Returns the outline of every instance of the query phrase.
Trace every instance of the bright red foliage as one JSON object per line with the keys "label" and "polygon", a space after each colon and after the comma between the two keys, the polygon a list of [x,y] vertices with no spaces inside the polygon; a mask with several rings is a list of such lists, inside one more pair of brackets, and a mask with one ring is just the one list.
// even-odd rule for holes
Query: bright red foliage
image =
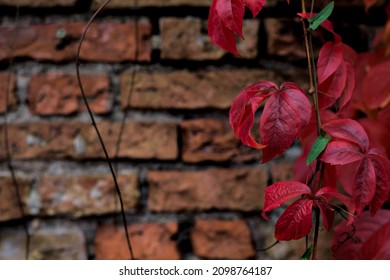
{"label": "bright red foliage", "polygon": [[[303,153],[296,162],[294,169],[294,176],[297,181],[278,182],[266,188],[263,215],[292,198],[301,196],[291,204],[279,218],[275,226],[275,237],[279,240],[299,239],[309,234],[312,228],[313,208],[319,209],[325,230],[330,231],[333,222],[335,209],[340,202],[345,205],[349,213],[348,224],[352,223],[355,212],[363,218],[357,224],[357,233],[360,226],[369,220],[364,209],[368,206],[372,215],[377,214],[381,216],[383,212],[380,208],[390,197],[390,162],[385,154],[390,155],[390,83],[388,78],[390,74],[390,3],[387,7],[388,20],[384,31],[377,36],[374,44],[375,52],[357,55],[354,50],[342,42],[341,36],[335,32],[332,24],[327,18],[330,13],[323,12],[329,5],[321,11],[317,18],[315,13],[298,13],[302,19],[308,20],[310,29],[317,30],[318,24],[333,35],[333,41],[326,42],[320,50],[317,63],[318,93],[319,112],[312,112],[312,106],[306,95],[296,84],[289,82],[282,83],[280,87],[268,80],[255,83],[242,90],[233,101],[229,114],[230,122],[235,134],[245,145],[263,150],[263,164],[283,153],[297,137],[301,141]],[[236,35],[243,39],[242,28],[245,5],[255,17],[265,4],[267,0],[213,0],[209,16],[209,35],[214,43],[238,56],[236,45]],[[381,227],[374,233],[358,235],[365,243],[357,249],[350,244],[346,246],[359,258],[389,258],[390,246],[384,238],[390,234],[390,223]],[[255,112],[263,106],[259,127],[259,140],[255,140],[251,133],[255,120]],[[309,154],[315,140],[331,136],[331,140],[320,147],[314,144],[313,151]],[[339,192],[337,183],[341,183],[343,188],[352,198],[347,197]],[[337,252],[339,258],[351,258],[344,249]],[[371,6],[375,1],[364,0],[367,7]],[[310,165],[305,165],[308,156]],[[321,121],[316,120],[318,114]]]}
{"label": "bright red foliage", "polygon": [[335,199],[343,203],[352,215],[354,212],[354,205],[348,197],[338,193],[333,187],[326,187],[322,188],[315,193],[311,190],[309,186],[299,182],[289,181],[282,181],[274,184],[266,188],[264,207],[262,215],[266,218],[265,213],[279,206],[291,198],[300,195],[305,195],[293,203],[286,210],[279,218],[275,226],[275,238],[278,240],[286,240],[299,239],[305,236],[310,232],[312,225],[312,208],[314,204],[319,208],[324,221],[325,229],[329,231],[333,222],[334,214],[334,209],[331,201]]}
{"label": "bright red foliage", "polygon": [[242,33],[243,19],[246,5],[250,9],[254,17],[260,12],[267,0],[213,0],[209,13],[208,26],[208,30],[209,36],[214,43],[220,47],[230,52],[235,55],[239,55],[236,45],[235,35],[237,35],[241,38],[244,38]]}
{"label": "bright red foliage", "polygon": [[321,161],[334,165],[345,165],[357,162],[356,167],[354,171],[352,193],[358,215],[362,212],[365,206],[369,205],[372,214],[376,213],[386,200],[390,191],[390,164],[384,153],[374,148],[369,149],[369,140],[367,135],[362,126],[356,121],[349,119],[335,119],[323,125],[323,129],[333,137],[320,157]]}
{"label": "bright red foliage", "polygon": [[[292,83],[284,83],[278,88],[274,83],[267,81],[262,81],[251,85],[246,88],[233,100],[229,115],[231,125],[237,138],[240,138],[243,143],[251,147],[263,149],[263,162],[267,162],[276,156],[284,152],[293,142],[302,130],[309,122],[311,114],[311,105],[305,93],[296,85]],[[252,127],[254,123],[254,115],[256,111],[264,102],[265,104],[260,120],[260,134],[261,144],[254,140],[250,133]]]}

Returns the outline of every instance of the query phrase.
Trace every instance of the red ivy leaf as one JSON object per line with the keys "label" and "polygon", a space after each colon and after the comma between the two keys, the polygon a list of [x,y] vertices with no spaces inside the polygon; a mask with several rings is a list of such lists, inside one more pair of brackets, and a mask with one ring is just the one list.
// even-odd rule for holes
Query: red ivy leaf
{"label": "red ivy leaf", "polygon": [[247,7],[251,10],[253,17],[257,17],[256,16],[261,10],[265,4],[266,2],[266,0],[245,0],[245,3]]}
{"label": "red ivy leaf", "polygon": [[321,84],[336,71],[339,67],[343,60],[343,52],[341,46],[342,45],[338,43],[328,42],[323,45],[320,51],[318,60],[317,64],[318,82]]}
{"label": "red ivy leaf", "polygon": [[[355,229],[354,233],[352,227],[343,222],[335,228],[335,234],[332,243],[334,249],[333,258],[338,259],[343,259],[347,260],[356,259],[366,260],[371,259],[381,259],[386,260],[390,259],[390,210],[380,209],[374,218],[367,212],[363,212],[355,222],[354,225]],[[346,236],[352,236],[347,240]]]}
{"label": "red ivy leaf", "polygon": [[363,82],[362,88],[364,96],[364,100],[370,109],[383,108],[387,106],[390,102],[390,83],[389,79],[390,69],[390,61],[385,61],[369,69],[369,70]]}
{"label": "red ivy leaf", "polygon": [[263,150],[263,163],[267,162],[282,153],[290,146],[301,131],[309,123],[311,114],[311,105],[306,95],[300,88],[291,83],[285,83],[281,85],[280,90],[271,95],[264,108],[260,121],[260,137],[263,144],[267,145]]}
{"label": "red ivy leaf", "polygon": [[323,130],[325,130],[328,134],[332,135],[333,139],[344,140],[353,143],[357,145],[361,148],[362,152],[366,152],[369,146],[369,142],[368,137],[364,129],[357,121],[350,119],[334,119],[323,125]]}
{"label": "red ivy leaf", "polygon": [[270,186],[265,189],[265,199],[264,208],[262,214],[263,217],[267,219],[266,213],[279,206],[283,203],[289,199],[299,195],[306,194],[311,194],[311,190],[308,186],[304,184],[299,182],[287,181],[282,181],[274,184]]}
{"label": "red ivy leaf", "polygon": [[235,34],[236,34],[243,38],[242,31],[243,19],[245,8],[244,4],[244,0],[213,0],[212,4],[210,8],[208,22],[208,30],[209,36],[213,42],[217,45],[233,54],[238,55],[238,52],[236,46]]}
{"label": "red ivy leaf", "polygon": [[275,239],[282,241],[297,240],[309,234],[312,226],[312,212],[313,200],[308,198],[301,198],[290,205],[280,217],[275,225]]}
{"label": "red ivy leaf", "polygon": [[356,144],[344,141],[331,140],[319,158],[322,161],[334,165],[345,165],[362,159],[363,155],[359,148]]}
{"label": "red ivy leaf", "polygon": [[363,210],[365,206],[369,204],[374,197],[375,193],[376,183],[376,178],[375,169],[371,161],[367,158],[363,158],[358,167],[355,173],[354,179],[354,183],[353,198],[355,202],[356,208],[357,213],[360,214]]}
{"label": "red ivy leaf", "polygon": [[[306,95],[299,87],[292,83],[283,83],[279,89],[274,83],[267,81],[263,81],[251,85],[246,88],[233,100],[229,115],[230,123],[237,138],[240,138],[243,143],[254,148],[263,148],[263,163],[282,153],[290,146],[301,131],[309,122],[311,113],[311,105]],[[260,121],[260,134],[261,144],[255,141],[251,135],[250,131],[254,123],[254,114],[263,102],[266,102]]]}
{"label": "red ivy leaf", "polygon": [[378,155],[370,154],[368,156],[375,169],[376,181],[375,195],[374,196],[370,203],[370,211],[373,216],[377,211],[381,208],[383,204],[387,199],[390,192],[390,173],[389,175],[390,168],[390,164],[388,160]]}
{"label": "red ivy leaf", "polygon": [[325,230],[329,232],[333,223],[334,219],[334,211],[326,200],[316,200],[315,202],[319,209],[323,220],[323,223]]}

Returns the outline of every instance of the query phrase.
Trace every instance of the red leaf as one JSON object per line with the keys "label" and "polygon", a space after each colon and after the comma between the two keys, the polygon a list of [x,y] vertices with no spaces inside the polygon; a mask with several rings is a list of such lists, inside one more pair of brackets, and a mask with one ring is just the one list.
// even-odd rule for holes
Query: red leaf
{"label": "red leaf", "polygon": [[208,30],[209,36],[213,42],[217,45],[233,54],[238,55],[238,52],[236,48],[235,33],[239,35],[243,39],[242,31],[243,19],[245,8],[244,4],[244,0],[213,0],[209,13],[208,26]]}
{"label": "red leaf", "polygon": [[335,188],[331,187],[324,187],[322,188],[316,192],[315,196],[318,197],[323,197],[329,204],[332,199],[335,199],[342,203],[347,207],[349,215],[348,221],[351,223],[353,222],[353,217],[355,210],[355,206],[351,198],[339,193]]}
{"label": "red leaf", "polygon": [[265,189],[265,197],[264,208],[262,214],[263,217],[267,219],[266,213],[279,206],[283,203],[289,199],[298,195],[307,194],[311,194],[311,190],[308,186],[304,184],[299,182],[287,181],[282,181],[274,184],[270,186]]}
{"label": "red leaf", "polygon": [[388,160],[380,156],[372,154],[368,155],[375,169],[376,181],[375,194],[373,198],[370,203],[370,211],[373,216],[382,206],[387,199],[390,191],[390,164]]}
{"label": "red leaf", "polygon": [[335,140],[331,140],[328,144],[323,152],[319,157],[321,161],[334,165],[345,165],[362,159],[363,155],[360,150],[358,146],[352,143],[343,140],[339,141]]}
{"label": "red leaf", "polygon": [[231,106],[229,114],[230,123],[237,138],[241,139],[244,144],[254,148],[262,148],[266,146],[256,142],[250,134],[250,131],[253,125],[254,121],[254,115],[256,110],[260,105],[264,101],[268,98],[271,92],[277,90],[277,86],[273,83],[268,81],[263,81],[252,84],[240,92],[234,99]]}
{"label": "red leaf", "polygon": [[323,222],[323,223],[325,230],[329,232],[333,223],[334,217],[334,211],[332,208],[326,200],[315,200],[316,205],[319,207]]}
{"label": "red leaf", "polygon": [[383,108],[387,106],[390,102],[390,83],[389,79],[390,73],[390,61],[385,61],[371,68],[368,72],[363,82],[363,88],[364,100],[370,109]]}
{"label": "red leaf", "polygon": [[338,138],[338,140],[343,140],[351,142],[357,145],[361,148],[364,154],[368,149],[369,143],[368,137],[364,129],[357,121],[350,119],[334,119],[323,125],[323,129],[334,138]]}
{"label": "red leaf", "polygon": [[[299,87],[292,83],[283,83],[279,90],[273,82],[263,81],[251,85],[246,88],[233,100],[229,115],[230,115],[230,123],[237,138],[240,138],[243,143],[254,148],[264,148],[263,153],[263,162],[267,162],[287,149],[305,126],[309,123],[311,112],[311,105],[307,97]],[[260,134],[261,144],[255,141],[249,133],[254,123],[254,115],[256,111],[265,100],[266,102],[260,121]]]}
{"label": "red leaf", "polygon": [[346,76],[347,74],[345,87],[341,96],[339,100],[339,106],[338,106],[340,111],[346,106],[351,99],[355,88],[355,74],[353,66],[349,63],[347,63],[349,62],[345,63],[346,67]]}
{"label": "red leaf", "polygon": [[365,259],[376,260],[390,260],[390,244],[389,240],[390,234],[390,222],[389,222],[377,230],[374,235],[369,238],[362,247],[360,255]]}
{"label": "red leaf", "polygon": [[282,241],[288,241],[293,239],[296,240],[308,235],[312,227],[312,212],[313,200],[306,198],[301,198],[289,206],[286,210],[279,218],[275,226],[275,239]]}
{"label": "red leaf", "polygon": [[341,47],[341,43],[326,42],[320,50],[317,65],[318,81],[320,85],[322,83],[335,72],[343,61],[343,51]]}
{"label": "red leaf", "polygon": [[374,165],[372,164],[371,160],[367,158],[363,158],[358,167],[355,173],[354,178],[354,183],[353,198],[355,202],[357,214],[360,214],[363,210],[365,206],[369,205],[375,194],[376,184],[376,177]]}
{"label": "red leaf", "polygon": [[253,17],[257,17],[256,16],[261,10],[265,4],[266,2],[266,0],[245,0],[245,5],[251,10]]}
{"label": "red leaf", "polygon": [[293,142],[300,132],[310,121],[311,109],[311,105],[305,94],[297,87],[292,87],[291,84],[282,84],[281,89],[277,92],[271,95],[264,108],[263,113],[260,119],[260,137],[263,144],[267,145],[263,150],[263,163],[267,162],[276,156],[284,152]]}
{"label": "red leaf", "polygon": [[368,212],[363,212],[356,220],[354,224],[356,230],[353,235],[353,230],[351,226],[348,226],[346,222],[343,222],[335,228],[335,234],[332,243],[334,249],[333,256],[336,259],[359,259],[363,260],[374,259],[381,259],[386,260],[390,259],[390,235],[389,231],[390,223],[390,210],[380,209],[377,214],[372,218]]}

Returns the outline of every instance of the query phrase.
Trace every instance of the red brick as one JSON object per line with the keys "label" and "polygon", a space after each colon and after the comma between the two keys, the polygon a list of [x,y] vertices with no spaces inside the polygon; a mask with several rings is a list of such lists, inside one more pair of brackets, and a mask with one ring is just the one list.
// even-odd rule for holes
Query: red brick
{"label": "red brick", "polygon": [[264,198],[264,190],[266,186],[267,178],[265,170],[257,169],[217,169],[213,168],[201,171],[152,171],[148,173],[147,178],[149,186],[148,208],[152,211],[160,212],[167,211],[201,211],[213,209],[223,210],[256,211],[262,209]]}
{"label": "red brick", "polygon": [[[161,44],[161,59],[169,59],[208,60],[217,60],[224,56],[227,53],[213,44],[207,34],[201,32],[203,30],[207,30],[207,21],[203,21],[199,19],[191,18],[179,19],[181,18],[163,18],[160,20]],[[257,54],[257,35],[259,27],[259,22],[256,20],[245,20],[244,23],[243,30],[244,36],[248,36],[248,40],[240,40],[237,47],[242,58],[255,58]]]}
{"label": "red brick", "polygon": [[[191,0],[163,0],[165,1],[157,0],[144,0],[136,2],[135,0],[112,0],[107,7],[108,9],[113,8],[115,9],[120,8],[130,8],[153,7],[161,7],[184,6],[195,6],[210,7],[212,0],[199,0],[195,1]],[[94,9],[96,9],[104,3],[104,0],[93,0],[92,7]]]}
{"label": "red brick", "polygon": [[[135,28],[136,26],[134,22],[120,23],[109,22],[93,24],[89,30],[81,51],[80,58],[87,61],[120,62],[131,60],[146,61],[150,61],[151,49],[151,44],[150,40],[151,30],[151,26],[148,21],[144,20],[138,23],[139,49],[138,59],[135,59]],[[75,59],[79,39],[86,23],[84,22],[68,23],[59,23],[32,25],[20,27],[16,37],[14,55],[17,57],[29,57],[36,60],[67,61]],[[9,55],[8,44],[13,35],[13,28],[9,26],[2,26],[0,29],[0,60],[7,59]],[[60,39],[61,33],[65,33],[65,39]]]}
{"label": "red brick", "polygon": [[274,183],[280,181],[286,181],[293,180],[293,164],[291,163],[272,163],[270,166],[271,178]]}
{"label": "red brick", "polygon": [[171,109],[204,109],[208,108],[219,109],[228,109],[233,99],[242,89],[251,84],[260,80],[270,80],[279,82],[283,79],[275,73],[271,71],[239,69],[233,70],[203,71],[190,72],[185,70],[181,70],[165,72],[139,72],[135,77],[134,88],[130,102],[130,106],[128,106],[128,97],[132,80],[132,73],[126,73],[121,76],[121,104],[123,109],[132,108]]}
{"label": "red brick", "polygon": [[[31,113],[45,116],[54,115],[67,115],[86,110],[81,95],[76,76],[75,75],[59,73],[51,73],[49,74],[42,74],[33,76],[30,83],[28,95],[29,106]],[[112,102],[109,92],[109,80],[108,75],[102,74],[94,75],[81,75],[84,91],[87,96],[91,110],[97,114],[105,114],[111,112]]]}
{"label": "red brick", "polygon": [[184,121],[181,126],[182,128],[182,158],[184,162],[195,163],[206,161],[214,161],[219,162],[228,161],[243,162],[247,161],[260,160],[261,156],[261,152],[243,145],[239,140],[237,140],[228,121],[224,121],[213,119],[198,119],[194,120]]}
{"label": "red brick", "polygon": [[[90,158],[103,159],[104,155],[94,129],[90,123],[74,122],[63,122],[51,123],[37,122],[35,123],[25,123],[13,124],[9,126],[9,144],[11,148],[11,152],[14,159],[37,159],[70,158],[81,159]],[[117,156],[122,158],[172,160],[176,159],[178,154],[177,137],[177,128],[175,124],[169,123],[127,122],[124,127],[124,132],[121,143],[120,150]],[[111,157],[115,156],[116,145],[121,125],[119,122],[112,123],[108,122],[99,122],[97,123],[109,154]],[[5,157],[4,146],[3,139],[0,139],[0,159]],[[0,124],[0,134],[3,130],[3,126]]]}
{"label": "red brick", "polygon": [[[46,215],[51,215],[66,214],[74,216],[96,215],[105,214],[113,212],[117,212],[121,209],[117,199],[114,183],[111,175],[90,175],[88,176],[79,176],[75,177],[65,176],[46,176],[40,179],[38,190],[41,202],[41,214]],[[140,194],[138,188],[137,175],[133,173],[118,175],[118,183],[120,187],[123,199],[125,210],[129,210],[137,205]]]}
{"label": "red brick", "polygon": [[[13,181],[11,177],[0,177],[0,221],[4,221],[21,218],[22,216],[17,199],[17,195]],[[30,191],[31,181],[27,178],[23,178],[17,177],[17,183],[19,187],[20,192],[25,214],[28,214],[28,210],[27,206],[28,196]]]}
{"label": "red brick", "polygon": [[[87,259],[86,242],[85,237],[81,229],[67,227],[62,224],[62,226],[46,226],[41,228],[30,230],[31,236],[29,256],[29,259],[36,260],[83,260]],[[21,260],[25,259],[25,232],[20,228],[15,229],[6,229],[0,232],[0,260]]]}
{"label": "red brick", "polygon": [[[176,260],[181,258],[177,247],[175,243],[172,239],[178,230],[178,225],[174,222],[167,222],[165,223],[157,224],[151,223],[133,224],[128,227],[131,243],[135,257],[135,259],[144,260]],[[103,225],[98,227],[95,240],[96,259],[103,260],[112,260],[129,259],[130,255],[126,241],[124,228],[111,225]]]}
{"label": "red brick", "polygon": [[17,3],[20,7],[40,7],[38,8],[45,7],[54,7],[58,6],[65,7],[73,6],[78,1],[76,0],[17,0],[19,1],[11,0],[0,0],[0,5],[11,6],[16,6]]}
{"label": "red brick", "polygon": [[191,237],[194,253],[199,257],[211,259],[247,259],[255,256],[255,251],[252,244],[250,231],[246,223],[242,220],[232,221],[215,220],[197,219]]}
{"label": "red brick", "polygon": [[[9,72],[0,72],[0,114],[5,113],[6,105],[7,83],[8,85],[8,110],[13,109],[15,108],[17,101],[15,94],[15,75],[13,74],[12,73],[9,77]],[[8,80],[9,78],[9,82],[8,84]]]}
{"label": "red brick", "polygon": [[[302,60],[306,59],[306,52],[305,50],[303,33],[301,21],[297,18],[293,19],[287,18],[267,18],[264,23],[267,35],[268,55],[284,57],[289,60]],[[321,31],[319,28],[319,32],[314,32],[312,38],[314,51],[314,55],[317,56],[319,50],[323,44],[321,35]]]}

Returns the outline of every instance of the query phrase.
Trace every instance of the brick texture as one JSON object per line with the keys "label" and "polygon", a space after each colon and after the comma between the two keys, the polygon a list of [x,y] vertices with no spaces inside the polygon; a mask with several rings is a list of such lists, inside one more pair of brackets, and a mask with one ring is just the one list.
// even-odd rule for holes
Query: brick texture
{"label": "brick texture", "polygon": [[128,103],[128,96],[131,91],[132,77],[132,73],[126,73],[121,76],[121,100],[122,108],[129,108],[170,109],[218,109],[228,109],[234,97],[245,87],[252,83],[262,80],[273,80],[280,81],[283,79],[274,72],[270,71],[241,69],[237,70],[199,71],[191,72],[187,70],[180,70],[167,72],[155,71],[137,73],[135,77],[134,87],[129,105]]}
{"label": "brick texture", "polygon": [[[197,60],[214,60],[219,59],[224,56],[226,52],[212,44],[210,39],[205,32],[201,30],[207,30],[207,22],[196,18],[187,18],[183,19],[179,18],[163,18],[160,20],[161,40],[161,59],[172,59],[176,60],[180,59]],[[244,36],[248,36],[248,40],[240,40],[237,47],[242,58],[254,58],[257,54],[257,36],[252,36],[258,33],[259,26],[259,22],[255,20],[244,20],[243,32]]]}
{"label": "brick texture", "polygon": [[203,258],[214,259],[247,259],[255,256],[255,252],[252,244],[250,231],[246,223],[242,220],[232,221],[215,220],[197,219],[191,237],[193,248],[196,255]]}
{"label": "brick texture", "polygon": [[[135,259],[142,260],[173,260],[180,259],[180,254],[176,245],[172,237],[177,233],[178,227],[177,223],[173,222],[167,222],[158,224],[150,223],[133,224],[128,227],[129,234],[131,239]],[[124,260],[130,258],[130,254],[127,246],[124,228],[111,225],[102,225],[97,230],[95,242],[96,254],[96,258],[100,260]]]}
{"label": "brick texture", "polygon": [[[75,75],[59,73],[44,74],[36,75],[31,78],[28,94],[29,105],[31,113],[44,116],[55,115],[67,115],[86,110],[81,95],[76,76]],[[90,107],[93,112],[99,114],[108,114],[111,110],[112,102],[109,91],[109,80],[108,76],[104,74],[98,75],[82,75],[81,79],[85,93],[87,96]]]}
{"label": "brick texture", "polygon": [[147,178],[149,186],[148,209],[159,212],[166,211],[201,211],[215,209],[223,210],[256,211],[262,209],[264,198],[264,190],[266,186],[267,178],[266,171],[259,169],[217,169],[214,168],[201,171],[153,171],[149,172]]}
{"label": "brick texture", "polygon": [[[151,49],[150,35],[151,33],[151,26],[148,21],[144,20],[138,23],[139,50],[136,58],[135,33],[135,22],[119,23],[109,22],[93,24],[89,30],[85,40],[80,55],[80,59],[89,61],[118,62],[131,60],[146,61],[150,61]],[[18,30],[16,37],[15,44],[14,56],[19,57],[28,57],[37,60],[66,61],[75,59],[79,39],[86,23],[82,22],[69,23],[68,22],[58,23],[22,26]],[[7,43],[11,40],[13,32],[13,28],[8,26],[0,26],[0,61],[9,58],[9,51]]]}
{"label": "brick texture", "polygon": [[[17,198],[17,194],[11,177],[7,177],[1,176],[0,179],[0,221],[5,221],[22,217]],[[24,207],[24,211],[27,215],[29,211],[26,205],[28,200],[28,196],[30,191],[32,182],[27,178],[23,178],[17,177],[17,182],[21,196],[22,202]]]}
{"label": "brick texture", "polygon": [[241,144],[239,140],[236,139],[228,121],[224,121],[213,119],[197,119],[183,122],[181,126],[182,130],[182,137],[183,141],[182,146],[182,157],[184,162],[195,163],[206,161],[211,161],[222,162],[229,161],[240,162],[260,160],[261,156],[261,152],[258,150],[250,148]]}
{"label": "brick texture", "polygon": [[[117,212],[121,209],[116,195],[115,188],[111,175],[90,175],[88,176],[68,177],[60,176],[45,176],[40,180],[38,190],[40,196],[41,206],[41,215],[51,215],[66,214],[78,217],[79,216],[105,214],[113,212]],[[131,173],[129,174],[123,174],[118,177],[118,183],[121,189],[125,210],[133,208],[137,205],[140,194],[138,190],[137,174]]]}
{"label": "brick texture", "polygon": [[[102,159],[104,156],[96,134],[93,128],[89,123],[75,122],[66,122],[52,123],[41,122],[37,123],[31,123],[13,124],[9,126],[9,143],[14,159],[27,159],[72,158],[76,159],[93,158]],[[121,158],[148,159],[173,160],[177,158],[178,153],[176,124],[168,123],[140,123],[130,122],[125,124],[124,131],[126,131],[122,138],[120,150],[117,156]],[[114,156],[116,151],[116,145],[121,125],[120,123],[100,122],[96,125],[98,125],[110,156]],[[4,140],[0,139],[0,158],[5,158]],[[1,124],[0,131],[3,134],[3,127]]]}
{"label": "brick texture", "polygon": [[[15,108],[17,101],[15,94],[15,86],[16,78],[14,74],[10,76],[8,72],[0,72],[0,114],[5,113],[6,109],[6,104],[7,84],[8,84],[8,110],[13,109]],[[9,84],[8,81],[8,77],[10,77],[9,81]]]}
{"label": "brick texture", "polygon": [[[87,255],[85,243],[85,237],[81,229],[61,227],[50,227],[42,228],[32,231],[31,235],[29,259],[36,260],[83,260],[87,259]],[[24,232],[20,229],[13,229],[11,230],[4,230],[0,231],[0,260],[23,260],[25,257],[25,239]]]}

